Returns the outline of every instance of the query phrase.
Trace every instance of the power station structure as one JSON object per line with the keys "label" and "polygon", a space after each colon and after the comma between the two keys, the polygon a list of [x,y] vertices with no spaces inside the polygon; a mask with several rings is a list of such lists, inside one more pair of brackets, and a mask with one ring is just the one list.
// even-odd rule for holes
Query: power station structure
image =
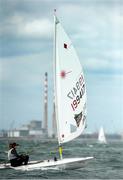
{"label": "power station structure", "polygon": [[55,95],[54,93],[53,102],[53,108],[52,121],[52,137],[55,138],[56,138],[57,134],[56,127],[56,118],[55,105]]}
{"label": "power station structure", "polygon": [[[53,100],[53,111],[51,116],[51,126],[52,130],[49,132],[53,132],[51,133],[48,132],[48,100],[48,74],[49,73],[45,72],[44,81],[44,92],[43,99],[44,97],[43,105],[44,109],[43,120],[43,124],[41,120],[33,120],[29,123],[28,124],[24,124],[22,127],[18,128],[13,128],[14,120],[12,123],[10,130],[6,133],[6,136],[9,137],[27,137],[25,136],[34,137],[40,137],[45,138],[50,137],[55,138],[57,137],[56,126],[56,120],[55,103],[55,95],[54,93]],[[5,134],[5,133],[2,132],[2,134]]]}
{"label": "power station structure", "polygon": [[45,72],[44,86],[44,122],[43,120],[44,124],[44,128],[45,132],[44,130],[45,136],[48,136],[48,74],[49,73]]}
{"label": "power station structure", "polygon": [[[49,73],[45,72],[44,83],[44,120],[43,118],[44,126],[43,126],[45,137],[48,137],[49,136],[48,129],[48,74]],[[52,137],[55,138],[56,136],[56,119],[55,104],[55,96],[54,94],[53,101],[53,107],[52,122]]]}

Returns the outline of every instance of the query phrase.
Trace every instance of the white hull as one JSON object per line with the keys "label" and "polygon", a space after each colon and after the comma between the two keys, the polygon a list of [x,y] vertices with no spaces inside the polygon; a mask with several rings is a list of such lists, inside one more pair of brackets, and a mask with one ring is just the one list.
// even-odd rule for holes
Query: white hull
{"label": "white hull", "polygon": [[88,160],[90,160],[94,158],[92,157],[86,157],[84,158],[67,158],[60,160],[55,161],[53,160],[37,161],[33,161],[29,162],[29,164],[28,165],[24,165],[16,167],[11,167],[10,164],[2,164],[0,165],[0,169],[11,168],[17,170],[26,171],[37,170],[35,169],[40,170],[38,169],[42,170],[46,170],[51,169],[58,170],[71,169],[75,169],[82,168]]}

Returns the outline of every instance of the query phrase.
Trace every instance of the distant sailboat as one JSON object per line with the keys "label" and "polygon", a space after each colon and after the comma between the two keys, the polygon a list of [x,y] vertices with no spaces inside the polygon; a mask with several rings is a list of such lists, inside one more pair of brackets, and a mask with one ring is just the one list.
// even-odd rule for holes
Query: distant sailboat
{"label": "distant sailboat", "polygon": [[103,144],[107,143],[104,131],[103,127],[101,127],[99,131],[98,140],[99,143],[105,143]]}

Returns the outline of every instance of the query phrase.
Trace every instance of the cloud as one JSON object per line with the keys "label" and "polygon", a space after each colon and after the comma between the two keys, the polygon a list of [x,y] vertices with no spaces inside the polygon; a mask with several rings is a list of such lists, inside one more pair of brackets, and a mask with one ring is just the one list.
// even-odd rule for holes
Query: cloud
{"label": "cloud", "polygon": [[[123,46],[123,3],[119,0],[107,0],[99,1],[95,0],[85,1],[62,0],[58,1],[42,0],[20,0],[22,1],[14,0],[12,1],[6,0],[2,1],[0,19],[0,38],[2,46],[0,46],[1,50],[0,69],[0,86],[1,104],[2,110],[1,115],[2,119],[5,123],[5,128],[13,118],[19,122],[33,118],[41,119],[41,107],[43,111],[43,100],[40,98],[42,94],[42,88],[44,80],[44,74],[46,70],[49,75],[49,87],[50,94],[49,98],[51,98],[51,91],[53,90],[52,77],[52,61],[53,39],[53,9],[56,8],[59,19],[65,30],[70,37],[79,55],[79,57],[84,69],[87,73],[88,102],[89,102],[90,125],[97,122],[103,122],[107,125],[106,114],[116,122],[117,114],[121,116],[121,108],[120,110],[122,96],[123,68],[122,54],[121,53]],[[49,101],[51,112],[52,100]],[[103,117],[99,115],[103,113]],[[118,118],[120,122],[120,117],[118,117]]]}
{"label": "cloud", "polygon": [[0,78],[0,88],[6,88],[8,92],[10,87],[14,89],[13,93],[14,92],[16,88],[21,88],[23,89],[31,87],[34,88],[38,86],[42,80],[42,75],[43,77],[45,72],[50,72],[50,78],[52,78],[52,55],[49,59],[49,55],[44,52],[43,54],[43,52],[39,54],[30,55],[26,55],[18,57],[19,56],[11,57],[12,58],[8,57],[4,58],[4,60],[0,59],[0,65],[2,66],[2,70]]}
{"label": "cloud", "polygon": [[0,31],[1,35],[8,36],[6,35],[13,36],[18,37],[18,38],[22,37],[26,39],[27,38],[31,37],[40,38],[45,38],[49,39],[50,38],[53,31],[53,24],[48,20],[50,19],[35,19],[28,21],[30,20],[25,20],[24,17],[17,15],[18,16],[14,15],[15,16],[10,17],[5,21],[4,26],[1,26]]}
{"label": "cloud", "polygon": [[3,68],[1,60],[0,62],[0,81],[2,80],[3,72]]}
{"label": "cloud", "polygon": [[117,52],[113,51],[108,52],[110,51],[103,53],[96,55],[92,54],[94,53],[91,53],[91,51],[89,56],[85,55],[84,58],[81,58],[81,54],[80,56],[81,64],[83,65],[84,69],[91,73],[95,74],[99,73],[97,74],[102,74],[102,73],[106,75],[111,74],[113,75],[111,76],[116,76],[116,74],[123,75],[123,57],[119,55],[122,53],[120,51],[119,53],[116,51]]}
{"label": "cloud", "polygon": [[44,37],[48,39],[51,38],[52,32],[53,34],[53,24],[47,19],[37,19],[35,20],[34,20],[30,22],[25,23],[25,24],[23,27],[22,25],[20,29],[19,27],[19,33],[20,35],[24,35],[26,39],[26,35],[28,37],[35,37],[40,38],[38,37],[44,38]]}
{"label": "cloud", "polygon": [[[115,62],[119,62],[117,66],[117,70],[122,67],[120,61],[122,58],[121,54],[121,50],[123,45],[123,41],[121,42],[123,38],[123,33],[120,33],[123,25],[123,15],[119,12],[122,8],[114,1],[113,3],[105,2],[101,2],[101,5],[95,1],[87,3],[85,2],[81,2],[75,3],[71,1],[67,2],[65,1],[56,3],[57,13],[61,22],[65,28],[66,32],[68,33],[79,52],[81,59],[85,58],[85,65],[88,69],[93,70],[109,69],[113,70],[113,68],[116,70]],[[24,4],[17,1],[13,1],[17,3],[9,4],[7,7],[9,10],[10,17],[5,15],[5,17],[2,22],[3,24],[1,27],[2,36],[4,36],[3,45],[1,48],[2,56],[22,56],[25,54],[36,54],[42,51],[49,53],[53,47],[53,18],[51,18],[51,14],[46,13],[47,11],[51,10],[55,3],[50,3],[50,1],[42,1],[41,3],[43,6],[39,8],[40,1],[36,1],[36,6],[34,6],[34,1],[30,1],[29,5],[25,0]],[[72,24],[70,19],[72,19]],[[46,10],[46,12],[43,11]]]}
{"label": "cloud", "polygon": [[110,64],[108,63],[110,62],[103,60],[105,59],[103,59],[89,58],[86,60],[85,67],[86,65],[87,69],[92,70],[108,69]]}
{"label": "cloud", "polygon": [[[71,38],[75,41],[79,43],[81,39],[85,41],[84,47],[85,45],[90,46],[91,43],[95,48],[100,46],[104,44],[108,46],[116,37],[115,44],[118,39],[119,35],[119,30],[123,23],[122,19],[122,15],[120,12],[120,8],[122,11],[122,6],[119,7],[119,4],[114,1],[110,2],[102,1],[99,3],[96,1],[89,1],[87,2],[83,1],[81,2],[79,1],[76,3],[72,1],[61,1],[57,2],[53,1],[52,3],[49,1],[36,1],[30,0],[30,4],[28,1],[22,1],[22,2],[14,0],[13,3],[9,3],[9,1],[5,1],[3,10],[7,13],[3,13],[3,18],[1,22],[2,26],[1,27],[1,34],[4,39],[17,43],[17,44],[22,43],[22,46],[26,49],[28,45],[28,42],[31,43],[35,50],[35,52],[39,44],[35,43],[40,39],[42,44],[47,41],[51,42],[51,39],[53,35],[53,15],[52,11],[55,4],[58,11],[57,13],[60,19]],[[121,34],[119,39],[122,39],[123,37]],[[71,23],[70,19],[76,24]],[[30,42],[31,38],[34,41]],[[6,44],[9,42],[5,42]],[[7,50],[5,46],[5,50]],[[81,43],[82,46],[82,40]]]}

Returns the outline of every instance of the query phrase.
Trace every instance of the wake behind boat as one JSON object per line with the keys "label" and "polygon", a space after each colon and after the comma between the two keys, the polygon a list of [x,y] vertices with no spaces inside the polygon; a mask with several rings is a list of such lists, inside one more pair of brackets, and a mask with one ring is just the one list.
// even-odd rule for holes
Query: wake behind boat
{"label": "wake behind boat", "polygon": [[[86,126],[86,116],[87,112],[86,103],[86,90],[85,81],[81,65],[71,41],[68,37],[55,14],[54,15],[54,81],[55,103],[55,111],[56,115],[57,133],[58,137],[59,151],[60,159],[56,160],[52,160],[40,161],[31,162],[27,165],[23,165],[16,167],[10,167],[11,168],[16,170],[20,170],[51,169],[73,169],[82,168],[85,163],[89,160],[93,159],[93,157],[70,158],[63,158],[62,153],[62,144],[63,144],[72,140],[79,136],[84,130]],[[4,167],[9,167],[9,165],[7,165]]]}

